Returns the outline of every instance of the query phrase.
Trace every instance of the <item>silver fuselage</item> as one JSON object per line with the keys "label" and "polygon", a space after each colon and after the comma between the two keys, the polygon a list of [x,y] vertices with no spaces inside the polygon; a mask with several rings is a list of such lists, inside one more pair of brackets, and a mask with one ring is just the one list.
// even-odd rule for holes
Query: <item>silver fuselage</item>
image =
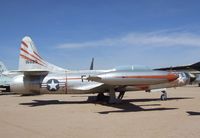
{"label": "silver fuselage", "polygon": [[[47,74],[39,75],[25,75],[22,73],[16,74],[12,79],[10,86],[12,91],[22,94],[34,93],[45,94],[76,94],[95,93],[108,92],[111,87],[118,91],[122,90],[127,91],[146,90],[159,88],[174,87],[180,86],[178,79],[179,77],[175,74],[164,71],[156,71],[152,70],[148,71],[126,71],[104,70],[83,70],[81,71],[70,71],[48,72]],[[184,83],[185,85],[185,80]]]}

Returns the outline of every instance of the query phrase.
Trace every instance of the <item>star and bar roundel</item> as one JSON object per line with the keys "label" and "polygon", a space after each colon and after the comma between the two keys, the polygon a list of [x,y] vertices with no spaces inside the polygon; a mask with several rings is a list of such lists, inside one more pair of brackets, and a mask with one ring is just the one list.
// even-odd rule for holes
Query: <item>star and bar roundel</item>
{"label": "star and bar roundel", "polygon": [[65,82],[60,82],[56,79],[49,79],[46,83],[42,83],[41,86],[43,88],[45,88],[49,91],[53,91],[51,92],[56,91],[57,91],[61,88],[59,87],[65,87]]}

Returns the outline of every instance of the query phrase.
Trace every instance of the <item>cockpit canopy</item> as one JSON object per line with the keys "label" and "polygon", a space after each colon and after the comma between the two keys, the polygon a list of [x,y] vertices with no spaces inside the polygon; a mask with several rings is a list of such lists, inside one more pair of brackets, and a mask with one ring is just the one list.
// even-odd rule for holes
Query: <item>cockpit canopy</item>
{"label": "cockpit canopy", "polygon": [[136,65],[132,66],[134,65],[131,65],[127,66],[119,66],[115,68],[114,69],[114,70],[119,71],[148,71],[152,70],[152,69],[146,66],[134,66]]}

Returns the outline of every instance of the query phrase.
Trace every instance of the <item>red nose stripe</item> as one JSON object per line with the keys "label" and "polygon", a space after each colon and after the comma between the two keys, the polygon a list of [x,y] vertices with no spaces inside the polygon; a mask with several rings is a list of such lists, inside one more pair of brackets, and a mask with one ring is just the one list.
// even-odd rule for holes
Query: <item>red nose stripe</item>
{"label": "red nose stripe", "polygon": [[173,81],[177,79],[179,77],[175,74],[168,74],[167,77],[168,81]]}

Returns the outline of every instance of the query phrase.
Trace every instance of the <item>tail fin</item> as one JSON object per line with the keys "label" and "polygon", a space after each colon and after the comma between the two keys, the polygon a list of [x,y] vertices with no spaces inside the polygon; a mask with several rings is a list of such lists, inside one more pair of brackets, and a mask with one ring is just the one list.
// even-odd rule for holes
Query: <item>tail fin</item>
{"label": "tail fin", "polygon": [[35,71],[39,70],[44,71],[50,71],[65,70],[61,68],[56,66],[49,63],[44,60],[43,59],[38,52],[36,47],[35,47],[34,43],[31,39],[30,37],[26,36],[22,39],[20,50],[19,65],[19,70],[22,71]]}
{"label": "tail fin", "polygon": [[7,69],[3,62],[0,61],[0,73],[7,71]]}

